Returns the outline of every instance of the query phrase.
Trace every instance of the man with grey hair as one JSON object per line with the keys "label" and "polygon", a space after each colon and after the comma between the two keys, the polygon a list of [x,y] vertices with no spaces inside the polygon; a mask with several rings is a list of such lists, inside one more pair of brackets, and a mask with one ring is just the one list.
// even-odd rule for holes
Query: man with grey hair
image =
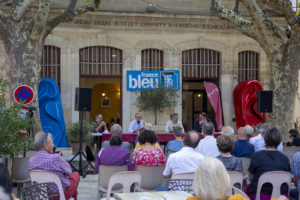
{"label": "man with grey hair", "polygon": [[[54,154],[53,151],[54,146],[53,141],[51,137],[51,134],[40,131],[35,136],[35,147],[37,152],[35,156],[30,159],[28,164],[30,171],[37,170],[43,170],[51,172],[57,175],[61,180],[65,195],[65,198],[68,199],[72,198],[77,199],[77,189],[80,179],[78,172],[73,172],[68,162],[67,162],[58,154]],[[58,193],[58,189],[55,185],[51,185],[50,188],[54,193]],[[51,182],[51,180],[48,181]]]}
{"label": "man with grey hair", "polygon": [[[121,137],[122,128],[119,124],[115,124],[111,127],[110,134],[111,132],[111,137],[115,136],[119,136]],[[121,148],[122,147],[129,150],[130,152],[130,144],[127,142],[122,142]],[[110,142],[108,141],[103,141],[101,146],[103,147],[101,148],[105,148],[110,147]]]}
{"label": "man with grey hair", "polygon": [[183,145],[183,142],[182,137],[183,131],[181,127],[177,126],[176,126],[174,127],[173,128],[173,133],[175,137],[175,140],[169,141],[166,146],[165,151],[165,156],[169,155],[168,154],[168,151],[175,152],[177,152],[182,149]]}
{"label": "man with grey hair", "polygon": [[234,136],[234,129],[230,126],[224,126],[222,129],[222,134],[226,135],[231,137]]}
{"label": "man with grey hair", "polygon": [[218,149],[216,140],[213,135],[215,131],[215,129],[213,123],[209,122],[207,123],[205,123],[202,127],[202,133],[205,137],[204,139],[200,140],[200,141],[196,149],[196,151],[200,153],[206,157],[216,157],[221,154],[220,153]]}
{"label": "man with grey hair", "polygon": [[251,138],[249,137],[253,136],[254,130],[250,125],[246,125],[244,128],[246,129],[248,138]]}
{"label": "man with grey hair", "polygon": [[[264,134],[266,131],[266,130],[270,128],[270,125],[267,123],[261,123],[263,124],[259,124],[256,126],[257,136],[250,138],[249,142],[254,145],[255,152],[260,151],[265,149],[265,145]],[[282,142],[277,146],[277,150],[282,152],[283,150],[283,144]]]}
{"label": "man with grey hair", "polygon": [[172,133],[173,131],[173,127],[177,126],[181,127],[183,132],[184,132],[184,129],[181,121],[179,121],[179,118],[178,113],[173,113],[170,115],[170,119],[171,120],[167,121],[165,128],[165,132],[168,133]]}

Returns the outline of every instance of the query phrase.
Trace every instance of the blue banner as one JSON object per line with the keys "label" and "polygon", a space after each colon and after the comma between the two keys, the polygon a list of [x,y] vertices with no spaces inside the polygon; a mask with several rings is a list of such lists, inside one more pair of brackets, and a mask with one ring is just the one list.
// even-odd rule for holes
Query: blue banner
{"label": "blue banner", "polygon": [[153,90],[157,88],[161,85],[172,90],[179,90],[180,88],[180,74],[179,70],[175,70],[153,71],[139,71],[135,70],[137,71],[127,71],[127,90],[130,91],[140,91]]}

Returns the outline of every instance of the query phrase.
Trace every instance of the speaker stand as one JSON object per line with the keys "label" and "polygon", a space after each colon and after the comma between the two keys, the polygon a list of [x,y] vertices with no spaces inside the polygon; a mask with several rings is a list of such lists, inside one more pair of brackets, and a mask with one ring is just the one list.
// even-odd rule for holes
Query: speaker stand
{"label": "speaker stand", "polygon": [[[87,158],[87,157],[82,150],[82,141],[83,137],[82,130],[83,111],[80,111],[80,148],[79,150],[70,161],[68,161],[71,166],[75,171],[79,172],[80,176],[82,176],[84,179],[86,176],[86,170],[85,172],[86,166],[85,167],[81,166],[83,165],[82,160],[82,156],[83,156],[88,164],[89,165],[94,169],[94,167],[91,163]],[[78,155],[79,157],[79,167],[78,169],[71,163]]]}
{"label": "speaker stand", "polygon": [[263,112],[262,122],[265,123],[266,122],[265,119],[265,112]]}

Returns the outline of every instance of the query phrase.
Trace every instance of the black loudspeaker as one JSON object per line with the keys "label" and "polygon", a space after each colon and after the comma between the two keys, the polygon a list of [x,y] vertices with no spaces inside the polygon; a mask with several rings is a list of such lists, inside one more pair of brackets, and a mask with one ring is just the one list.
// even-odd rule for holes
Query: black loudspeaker
{"label": "black loudspeaker", "polygon": [[91,111],[91,107],[92,89],[90,88],[76,88],[75,101],[75,110],[78,111]]}
{"label": "black loudspeaker", "polygon": [[273,91],[257,91],[257,112],[262,113],[271,113],[272,111],[273,94]]}

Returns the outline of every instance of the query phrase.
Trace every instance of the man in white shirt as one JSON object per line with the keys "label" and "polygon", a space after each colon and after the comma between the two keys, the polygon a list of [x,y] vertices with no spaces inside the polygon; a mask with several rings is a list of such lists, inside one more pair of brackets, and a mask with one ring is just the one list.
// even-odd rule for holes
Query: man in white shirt
{"label": "man in white shirt", "polygon": [[183,133],[185,132],[182,124],[179,120],[179,117],[177,113],[172,113],[170,116],[170,120],[166,123],[165,130],[166,133],[173,133],[173,127],[177,126],[182,128]]}
{"label": "man in white shirt", "polygon": [[[266,131],[266,130],[270,128],[270,125],[267,123],[262,123],[264,124],[259,124],[256,126],[257,136],[250,138],[249,143],[253,144],[255,152],[257,152],[265,149],[265,145],[264,134]],[[277,150],[281,152],[283,151],[283,144],[282,142],[277,146]]]}
{"label": "man in white shirt", "polygon": [[205,138],[201,140],[200,141],[196,149],[196,151],[200,153],[206,157],[216,157],[221,154],[220,153],[218,150],[217,144],[216,140],[213,135],[215,131],[214,125],[210,122],[206,123],[202,126],[202,134],[206,135],[205,136]]}
{"label": "man in white shirt", "polygon": [[204,159],[203,155],[195,151],[195,149],[200,139],[200,135],[195,131],[189,131],[185,136],[183,141],[184,145],[184,147],[179,151],[170,155],[167,161],[167,163],[164,171],[163,174],[166,178],[170,178],[175,174],[194,172],[196,172],[200,162]]}
{"label": "man in white shirt", "polygon": [[130,123],[128,130],[129,133],[138,133],[140,129],[144,127],[144,122],[143,122],[141,113],[136,113],[135,116],[135,120]]}

